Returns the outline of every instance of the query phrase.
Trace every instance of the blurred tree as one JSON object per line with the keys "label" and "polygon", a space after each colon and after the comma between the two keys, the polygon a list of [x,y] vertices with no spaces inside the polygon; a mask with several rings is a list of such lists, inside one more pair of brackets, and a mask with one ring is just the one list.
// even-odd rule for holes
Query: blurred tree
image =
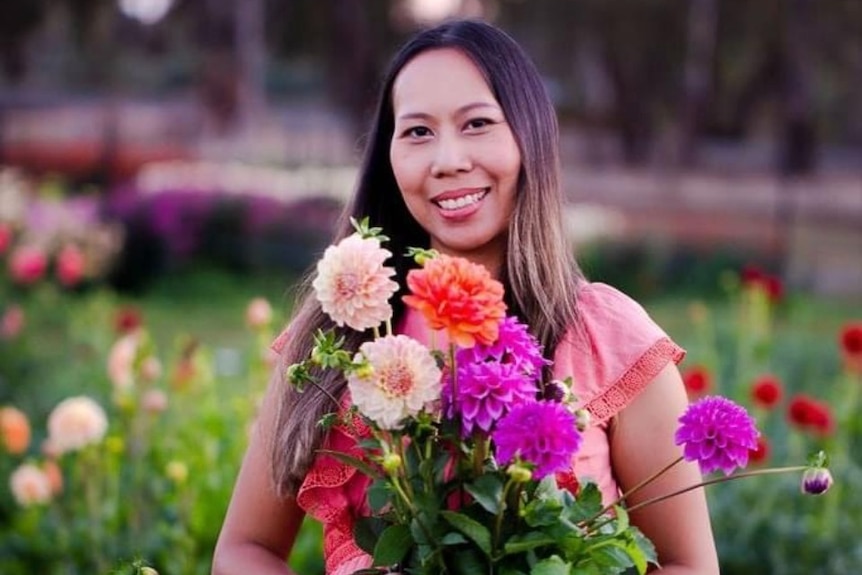
{"label": "blurred tree", "polygon": [[0,4],[0,59],[2,59],[2,67],[5,77],[14,83],[23,79],[27,71],[27,62],[25,56],[25,45],[28,38],[41,24],[45,13],[44,0],[3,0]]}

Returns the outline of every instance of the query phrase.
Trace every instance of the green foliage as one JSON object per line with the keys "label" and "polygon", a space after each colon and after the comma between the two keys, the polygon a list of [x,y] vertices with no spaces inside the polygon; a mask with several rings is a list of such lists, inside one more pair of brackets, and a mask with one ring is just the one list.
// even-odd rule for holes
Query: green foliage
{"label": "green foliage", "polygon": [[[857,415],[862,387],[862,376],[842,361],[839,338],[842,325],[859,318],[858,309],[833,302],[815,302],[793,295],[773,301],[757,286],[725,280],[727,297],[709,308],[699,302],[689,305],[688,313],[682,313],[678,302],[657,303],[652,309],[663,324],[689,352],[685,366],[700,366],[710,374],[711,385],[707,392],[724,395],[749,408],[769,446],[767,460],[749,465],[754,471],[761,465],[775,466],[804,464],[809,454],[823,450],[829,455],[829,467],[836,482],[830,491],[819,497],[801,497],[798,476],[750,478],[707,490],[723,574],[775,573],[798,575],[813,573],[836,575],[862,571],[862,548],[858,543],[858,533],[862,532],[862,426]],[[803,393],[828,407],[828,424],[819,429],[794,424],[789,405]],[[782,396],[775,406],[765,406],[754,401],[753,384],[760,376],[774,377],[782,386]]]}
{"label": "green foliage", "polygon": [[[141,302],[143,318],[153,317],[138,333],[134,356],[128,360],[133,382],[128,388],[111,379],[106,366],[121,335],[114,332],[115,316],[127,304],[108,292],[64,293],[47,284],[15,295],[27,318],[22,332],[0,345],[0,405],[13,405],[28,415],[34,438],[26,452],[19,455],[7,454],[0,445],[0,573],[9,574],[147,573],[147,565],[164,574],[196,575],[210,573],[212,554],[257,406],[270,371],[265,352],[274,334],[269,326],[250,329],[242,326],[246,294],[238,290],[229,298],[197,305],[181,316],[169,310],[180,300]],[[47,417],[59,401],[74,394],[90,396],[105,409],[109,423],[106,435],[100,443],[54,457],[43,453]],[[63,488],[45,504],[20,505],[13,497],[8,478],[22,462],[43,466],[55,460],[63,479]],[[307,520],[296,543],[291,564],[302,573],[322,573],[320,526]],[[163,367],[158,374],[143,375],[146,359],[155,357]],[[167,405],[152,404],[150,391],[165,394]],[[178,317],[196,330],[190,333],[176,322]],[[197,331],[208,322],[217,329]]]}

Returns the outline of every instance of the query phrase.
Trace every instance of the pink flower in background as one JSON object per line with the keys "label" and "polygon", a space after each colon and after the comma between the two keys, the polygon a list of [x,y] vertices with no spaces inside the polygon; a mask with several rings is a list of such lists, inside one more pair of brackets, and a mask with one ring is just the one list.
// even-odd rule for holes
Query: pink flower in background
{"label": "pink flower in background", "polygon": [[388,299],[398,290],[398,284],[390,279],[395,273],[394,268],[383,266],[384,262],[393,255],[381,246],[379,240],[374,238],[363,238],[354,233],[336,245],[327,248],[317,267],[317,276],[312,284],[324,312],[339,326],[347,325],[354,330],[362,331],[378,326],[392,317],[392,310]]}
{"label": "pink flower in background", "polygon": [[684,458],[688,461],[697,461],[703,474],[709,474],[719,468],[728,476],[738,467],[745,467],[748,463],[750,452],[758,449],[758,441],[759,433],[752,419],[743,407],[723,397],[717,396],[708,396],[691,404],[679,420],[680,425],[675,435],[675,444],[684,446]]}
{"label": "pink flower in background", "polygon": [[160,360],[156,357],[151,355],[146,357],[141,363],[140,370],[141,378],[146,382],[152,382],[158,380],[163,375],[163,368]]}
{"label": "pink flower in background", "polygon": [[50,414],[47,422],[49,438],[53,446],[61,453],[80,449],[88,445],[98,443],[103,439],[108,427],[108,422],[106,414],[100,405],[90,398],[85,396],[78,396],[65,399],[55,407]]}
{"label": "pink flower in background", "polygon": [[33,246],[20,246],[13,251],[10,257],[9,264],[9,269],[12,279],[17,283],[24,285],[30,285],[35,283],[43,277],[47,268],[48,261],[44,251],[37,247]]}
{"label": "pink flower in background", "polygon": [[112,347],[109,353],[107,364],[107,373],[114,387],[120,390],[128,390],[134,383],[134,364],[139,345],[139,333],[136,331],[127,334],[119,338]]}
{"label": "pink flower in background", "polygon": [[48,475],[35,465],[27,463],[19,466],[10,476],[10,489],[14,497],[18,504],[25,507],[49,502],[52,495],[52,486]]}
{"label": "pink flower in background", "polygon": [[86,266],[86,259],[83,253],[78,247],[73,244],[68,244],[61,249],[57,256],[56,263],[56,271],[57,277],[61,284],[66,287],[73,287],[79,284],[84,277]]}
{"label": "pink flower in background", "polygon": [[539,479],[554,473],[571,469],[572,459],[580,447],[582,438],[577,428],[574,415],[562,404],[551,401],[539,401],[519,404],[499,421],[491,437],[495,445],[498,462],[504,464],[518,458],[536,466],[532,477]]}
{"label": "pink flower in background", "polygon": [[0,339],[9,340],[16,338],[20,334],[24,327],[25,323],[25,317],[23,309],[18,305],[12,305],[5,310],[0,321]]}
{"label": "pink flower in background", "polygon": [[141,402],[142,408],[149,413],[153,413],[154,414],[163,412],[167,409],[168,403],[168,399],[167,395],[163,390],[154,388],[146,391],[143,396]]}
{"label": "pink flower in background", "polygon": [[4,222],[0,222],[0,256],[6,253],[12,243],[13,235],[12,227],[8,223]]}
{"label": "pink flower in background", "polygon": [[262,297],[255,297],[248,305],[246,311],[246,324],[253,329],[258,329],[267,327],[271,323],[273,313],[272,308],[268,300]]}
{"label": "pink flower in background", "polygon": [[404,335],[395,335],[381,338],[362,344],[354,361],[367,361],[368,367],[347,373],[347,380],[352,400],[361,412],[384,429],[396,429],[401,420],[408,416],[416,416],[424,407],[440,399],[441,373],[431,352],[420,343]]}

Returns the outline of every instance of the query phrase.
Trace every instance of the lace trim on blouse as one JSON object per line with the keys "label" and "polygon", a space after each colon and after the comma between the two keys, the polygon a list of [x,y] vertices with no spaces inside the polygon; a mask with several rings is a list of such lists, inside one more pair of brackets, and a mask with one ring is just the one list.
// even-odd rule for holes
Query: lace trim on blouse
{"label": "lace trim on blouse", "polygon": [[600,424],[605,422],[625,408],[658,374],[671,360],[677,364],[684,358],[685,351],[666,336],[655,342],[614,384],[609,386],[601,393],[589,401],[585,407],[590,413],[595,424]]}

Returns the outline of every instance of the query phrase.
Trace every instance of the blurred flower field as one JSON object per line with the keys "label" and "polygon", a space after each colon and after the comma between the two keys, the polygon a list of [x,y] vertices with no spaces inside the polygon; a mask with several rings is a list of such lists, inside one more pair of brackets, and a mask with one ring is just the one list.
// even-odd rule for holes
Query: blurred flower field
{"label": "blurred flower field", "polygon": [[[139,573],[146,565],[164,574],[209,574],[211,555],[251,426],[272,365],[269,343],[288,317],[292,277],[286,273],[230,273],[221,268],[187,267],[157,276],[142,295],[118,294],[105,286],[104,275],[116,253],[117,230],[77,225],[53,213],[52,235],[28,235],[25,219],[0,218],[0,574]],[[786,291],[775,277],[753,269],[727,271],[716,296],[705,302],[691,297],[647,301],[646,308],[690,354],[681,369],[691,398],[719,392],[749,407],[764,434],[752,466],[794,464],[820,448],[830,454],[835,486],[821,498],[800,498],[798,477],[760,477],[714,487],[709,493],[724,574],[840,574],[862,572],[862,420],[857,416],[862,385],[862,311],[857,304],[817,300]],[[307,523],[291,561],[300,574],[323,573],[318,526]]]}

